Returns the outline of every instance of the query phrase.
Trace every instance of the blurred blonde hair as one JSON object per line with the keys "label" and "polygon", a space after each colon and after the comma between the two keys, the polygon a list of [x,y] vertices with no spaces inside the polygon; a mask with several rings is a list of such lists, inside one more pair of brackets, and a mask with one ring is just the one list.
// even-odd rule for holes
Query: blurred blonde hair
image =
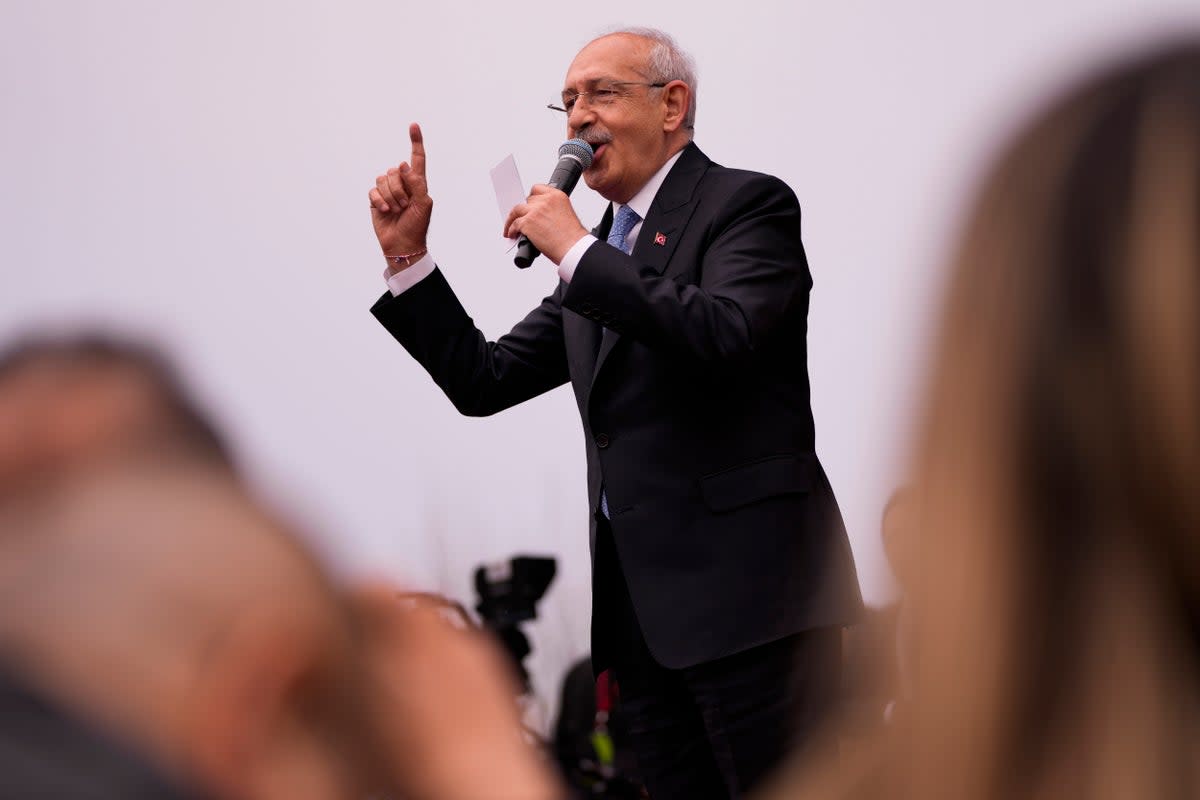
{"label": "blurred blonde hair", "polygon": [[913,470],[920,493],[920,578],[910,597],[917,625],[913,703],[893,726],[838,767],[819,765],[776,783],[777,796],[927,798],[1184,798],[1200,794],[1200,378],[1200,40],[1161,46],[1082,84],[1042,112],[1001,155],[984,182],[953,264]]}

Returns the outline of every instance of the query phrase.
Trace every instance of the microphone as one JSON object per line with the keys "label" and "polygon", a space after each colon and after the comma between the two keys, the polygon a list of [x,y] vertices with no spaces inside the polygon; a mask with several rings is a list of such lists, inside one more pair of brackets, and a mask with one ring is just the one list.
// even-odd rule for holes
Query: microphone
{"label": "microphone", "polygon": [[[586,141],[576,138],[563,143],[558,150],[559,160],[547,184],[570,195],[575,187],[582,172],[591,166],[594,154],[592,146]],[[514,263],[520,269],[528,268],[540,254],[538,248],[523,235],[519,239]]]}

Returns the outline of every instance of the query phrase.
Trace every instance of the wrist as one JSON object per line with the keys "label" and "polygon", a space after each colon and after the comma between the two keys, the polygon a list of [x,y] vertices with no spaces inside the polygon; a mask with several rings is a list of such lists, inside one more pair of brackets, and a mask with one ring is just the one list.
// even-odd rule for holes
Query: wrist
{"label": "wrist", "polygon": [[405,248],[396,248],[383,253],[390,269],[395,272],[403,270],[411,266],[428,254],[428,247],[423,244],[417,247]]}
{"label": "wrist", "polygon": [[562,261],[572,249],[582,240],[590,235],[588,231],[581,226],[575,234],[564,238],[558,242],[553,253],[544,253],[556,266],[560,265]]}

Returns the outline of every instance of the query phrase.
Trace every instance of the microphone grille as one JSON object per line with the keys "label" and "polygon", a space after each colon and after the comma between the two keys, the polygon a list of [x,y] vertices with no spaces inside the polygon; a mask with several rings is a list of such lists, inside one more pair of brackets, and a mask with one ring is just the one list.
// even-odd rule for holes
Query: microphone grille
{"label": "microphone grille", "polygon": [[592,146],[587,142],[581,139],[576,138],[564,142],[559,148],[558,153],[560,157],[567,156],[573,156],[579,159],[584,170],[588,169],[592,164],[594,153]]}

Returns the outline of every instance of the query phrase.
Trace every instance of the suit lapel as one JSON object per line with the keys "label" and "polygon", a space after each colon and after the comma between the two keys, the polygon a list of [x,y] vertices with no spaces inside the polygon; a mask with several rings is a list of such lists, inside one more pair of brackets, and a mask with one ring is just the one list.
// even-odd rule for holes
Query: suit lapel
{"label": "suit lapel", "polygon": [[695,208],[694,199],[696,187],[711,163],[694,143],[687,146],[661,186],[652,203],[640,230],[633,252],[639,263],[648,267],[658,274],[663,273],[679,241],[681,233]]}
{"label": "suit lapel", "polygon": [[[679,159],[667,175],[652,203],[638,235],[632,254],[639,264],[661,275],[665,269],[695,208],[694,195],[700,180],[712,162],[703,154],[695,144],[691,142],[684,150]],[[603,328],[603,333],[593,377],[593,383],[606,359],[621,338],[619,334]],[[611,203],[602,221],[595,234],[602,240],[606,239],[612,223],[613,213]]]}
{"label": "suit lapel", "polygon": [[[589,355],[598,357],[598,353],[601,348],[603,327],[580,316],[578,328],[580,332],[581,349]],[[607,208],[601,222],[589,232],[602,242],[606,241],[608,233],[611,228],[613,215],[611,203]],[[592,361],[593,376],[594,378],[595,361]]]}
{"label": "suit lapel", "polygon": [[614,212],[612,204],[609,203],[600,223],[591,231],[592,235],[597,237],[600,241],[605,242],[612,226]]}

